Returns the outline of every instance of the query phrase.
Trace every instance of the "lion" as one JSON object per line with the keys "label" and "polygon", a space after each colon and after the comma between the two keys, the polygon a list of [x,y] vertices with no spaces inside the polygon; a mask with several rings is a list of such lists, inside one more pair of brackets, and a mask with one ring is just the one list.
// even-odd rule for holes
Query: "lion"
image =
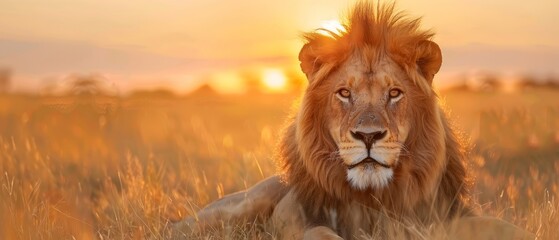
{"label": "lion", "polygon": [[[442,63],[441,48],[432,40],[434,33],[420,29],[420,19],[412,19],[403,13],[395,11],[394,4],[378,5],[360,1],[353,8],[344,24],[344,30],[339,32],[321,29],[303,35],[306,41],[299,54],[300,65],[309,82],[296,114],[290,118],[280,140],[277,158],[282,165],[283,173],[264,180],[248,190],[225,197],[178,224],[175,228],[201,231],[224,222],[265,222],[280,239],[353,239],[370,233],[385,238],[391,236],[384,228],[394,223],[427,225],[429,229],[446,229],[444,237],[477,236],[463,234],[464,229],[484,227],[499,230],[497,235],[485,234],[486,239],[497,236],[501,237],[530,236],[514,226],[495,219],[476,220],[477,213],[471,199],[470,191],[471,181],[467,174],[465,141],[461,141],[450,125],[433,88],[433,80]],[[402,238],[411,238],[414,233],[405,233]]]}

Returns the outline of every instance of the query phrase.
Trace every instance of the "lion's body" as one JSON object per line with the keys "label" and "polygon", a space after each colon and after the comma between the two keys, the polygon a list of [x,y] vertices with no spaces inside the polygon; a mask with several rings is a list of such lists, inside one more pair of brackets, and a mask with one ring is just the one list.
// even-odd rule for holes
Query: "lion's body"
{"label": "lion's body", "polygon": [[[347,33],[325,35],[313,32],[307,35],[308,42],[300,54],[303,70],[309,78],[309,86],[303,98],[299,112],[285,132],[280,147],[280,160],[284,163],[285,179],[298,203],[303,206],[307,224],[315,225],[334,224],[348,232],[353,223],[344,218],[352,216],[356,205],[387,213],[392,218],[413,218],[425,222],[472,214],[468,202],[468,181],[466,176],[464,147],[450,127],[431,86],[432,77],[439,69],[441,58],[439,47],[428,40],[432,34],[419,30],[419,20],[407,20],[402,14],[393,12],[393,6],[376,7],[362,2],[353,11],[347,24]],[[386,129],[388,137],[375,143],[370,155],[392,167],[388,168],[376,167],[372,171],[364,165],[357,173],[342,166],[352,163],[355,150],[364,147],[345,134],[361,127],[370,121],[369,128]],[[340,84],[351,90],[356,97],[350,101],[340,103],[330,97]],[[400,87],[406,95],[396,103],[384,100],[384,91],[392,86]],[[363,219],[376,218],[367,211],[359,209]],[[391,154],[374,154],[374,148],[382,148],[378,152],[390,152]],[[344,155],[346,143],[351,144],[349,153]],[[335,212],[338,220],[332,219],[330,212]],[[378,174],[381,178],[367,178]],[[363,225],[370,225],[369,220]]]}
{"label": "lion's body", "polygon": [[[369,234],[385,237],[394,235],[389,232],[391,226],[424,226],[429,229],[457,218],[475,215],[469,202],[469,182],[466,172],[465,142],[460,141],[449,124],[432,87],[432,79],[441,66],[442,58],[439,47],[429,40],[433,34],[419,29],[419,19],[409,19],[401,13],[394,12],[394,5],[376,6],[366,3],[358,3],[352,12],[343,32],[310,33],[305,35],[307,42],[300,52],[301,67],[310,83],[302,99],[300,108],[283,132],[277,156],[283,166],[282,181],[277,177],[269,178],[246,192],[229,196],[201,211],[196,222],[193,218],[182,223],[203,227],[217,223],[216,218],[225,221],[250,221],[261,220],[283,239],[350,239]],[[408,227],[397,227],[403,230],[403,238],[408,238],[414,234]]]}

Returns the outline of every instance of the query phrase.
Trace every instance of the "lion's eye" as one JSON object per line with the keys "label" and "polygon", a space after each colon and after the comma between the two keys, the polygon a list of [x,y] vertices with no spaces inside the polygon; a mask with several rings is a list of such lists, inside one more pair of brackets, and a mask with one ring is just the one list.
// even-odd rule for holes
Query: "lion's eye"
{"label": "lion's eye", "polygon": [[340,97],[348,99],[346,98],[349,98],[351,96],[351,92],[347,89],[343,88],[339,90],[337,91],[339,92],[337,92]]}
{"label": "lion's eye", "polygon": [[389,91],[389,97],[392,99],[396,99],[398,98],[402,95],[402,91],[400,89],[394,88]]}

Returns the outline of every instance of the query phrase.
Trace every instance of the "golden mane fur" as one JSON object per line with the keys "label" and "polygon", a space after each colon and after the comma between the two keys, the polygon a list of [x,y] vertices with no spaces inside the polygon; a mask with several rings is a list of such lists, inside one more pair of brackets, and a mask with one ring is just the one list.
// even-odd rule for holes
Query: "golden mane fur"
{"label": "golden mane fur", "polygon": [[[433,63],[433,58],[441,58],[438,46],[430,41],[433,32],[420,30],[420,19],[411,19],[401,12],[394,12],[394,4],[376,6],[361,1],[353,10],[344,24],[345,30],[340,33],[323,30],[304,34],[306,43],[299,56],[301,67],[309,80],[309,85],[302,99],[299,111],[291,120],[283,135],[279,148],[279,158],[283,166],[284,180],[295,194],[297,200],[303,207],[307,219],[312,223],[318,224],[326,218],[324,209],[342,209],[354,200],[368,207],[385,210],[395,217],[413,215],[425,219],[434,216],[424,217],[425,213],[435,210],[437,218],[444,218],[468,214],[469,184],[464,163],[465,153],[463,145],[456,136],[439,106],[436,94],[432,88],[432,78],[439,69],[440,63]],[[392,181],[385,188],[373,190],[360,190],[350,187],[346,179],[346,169],[337,161],[336,146],[328,130],[328,120],[334,116],[328,111],[328,99],[331,93],[323,87],[328,76],[353,54],[363,54],[370,62],[378,61],[383,58],[389,58],[399,66],[415,87],[407,96],[412,99],[409,109],[410,132],[405,142],[406,153],[400,156],[400,165],[395,169]]]}

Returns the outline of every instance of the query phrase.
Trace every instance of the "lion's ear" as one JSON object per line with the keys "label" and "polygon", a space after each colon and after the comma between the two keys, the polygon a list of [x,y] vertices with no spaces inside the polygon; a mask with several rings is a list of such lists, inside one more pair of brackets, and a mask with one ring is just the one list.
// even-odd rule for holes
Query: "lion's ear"
{"label": "lion's ear", "polygon": [[428,82],[429,84],[433,84],[432,83],[434,76],[439,70],[441,66],[442,62],[442,55],[441,50],[437,44],[431,41],[426,40],[421,42],[416,49],[416,63],[420,70],[422,74]]}
{"label": "lion's ear", "polygon": [[308,80],[310,81],[313,74],[320,69],[321,62],[320,62],[316,53],[313,48],[313,47],[312,43],[306,43],[302,48],[300,52],[298,57],[299,59],[301,68],[307,77]]}

